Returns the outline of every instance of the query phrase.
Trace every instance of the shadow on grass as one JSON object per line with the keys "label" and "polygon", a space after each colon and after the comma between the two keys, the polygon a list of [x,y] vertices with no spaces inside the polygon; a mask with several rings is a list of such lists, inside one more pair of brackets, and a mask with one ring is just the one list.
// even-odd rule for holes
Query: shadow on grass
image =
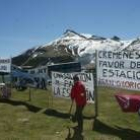
{"label": "shadow on grass", "polygon": [[85,116],[84,114],[83,118],[87,120],[93,120],[97,117],[95,116]]}
{"label": "shadow on grass", "polygon": [[[69,117],[74,115],[67,113],[63,113],[53,109],[46,109],[48,110],[44,111],[44,114],[51,116],[57,117],[65,119],[71,118]],[[84,116],[84,119],[90,120],[95,118],[93,117],[89,117],[91,116],[87,117],[89,116]]]}
{"label": "shadow on grass", "polygon": [[114,135],[119,137],[120,138],[122,139],[120,140],[140,140],[140,132],[130,129],[126,128],[118,127],[120,126],[111,127],[96,119],[94,122],[93,129],[93,130],[99,132],[103,134]]}
{"label": "shadow on grass", "polygon": [[68,134],[66,139],[64,140],[84,140],[84,136],[80,133],[78,131],[77,127],[72,127],[72,128],[74,131],[73,135],[72,136],[71,129],[69,126],[68,128]]}
{"label": "shadow on grass", "polygon": [[10,104],[14,106],[22,105],[26,106],[28,110],[35,113],[41,110],[42,108],[37,107],[35,106],[22,101],[6,100],[2,99],[0,99],[0,102],[3,103]]}
{"label": "shadow on grass", "polygon": [[70,114],[66,113],[59,112],[53,109],[46,109],[48,110],[44,111],[44,114],[51,116],[57,117],[61,118],[66,119],[70,118]]}

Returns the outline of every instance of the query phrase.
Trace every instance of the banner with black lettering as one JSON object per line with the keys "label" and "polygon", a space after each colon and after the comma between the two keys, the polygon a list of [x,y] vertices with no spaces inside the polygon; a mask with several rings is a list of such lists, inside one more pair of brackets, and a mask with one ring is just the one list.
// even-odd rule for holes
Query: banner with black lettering
{"label": "banner with black lettering", "polygon": [[120,52],[102,51],[97,51],[97,79],[98,85],[109,86],[114,87],[127,89],[134,90],[140,90],[140,52],[138,51],[124,51]]}
{"label": "banner with black lettering", "polygon": [[70,97],[70,93],[73,83],[73,76],[76,74],[78,74],[80,81],[82,81],[86,88],[87,101],[90,103],[94,103],[94,85],[93,74],[91,73],[66,73],[56,72],[52,72],[52,90],[55,97],[71,98]]}
{"label": "banner with black lettering", "polygon": [[0,72],[10,73],[11,71],[11,59],[9,58],[0,58]]}

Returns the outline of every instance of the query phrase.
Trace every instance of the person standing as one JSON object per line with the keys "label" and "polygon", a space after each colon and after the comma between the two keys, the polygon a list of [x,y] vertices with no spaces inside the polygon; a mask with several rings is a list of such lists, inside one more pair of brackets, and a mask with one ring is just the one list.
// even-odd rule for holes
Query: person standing
{"label": "person standing", "polygon": [[84,84],[80,81],[78,75],[74,75],[73,79],[74,81],[74,85],[72,87],[70,95],[71,97],[72,102],[75,101],[76,105],[76,110],[73,118],[72,119],[73,122],[78,122],[78,130],[81,134],[83,131],[83,115],[82,113],[85,106],[87,102],[86,97],[86,92]]}

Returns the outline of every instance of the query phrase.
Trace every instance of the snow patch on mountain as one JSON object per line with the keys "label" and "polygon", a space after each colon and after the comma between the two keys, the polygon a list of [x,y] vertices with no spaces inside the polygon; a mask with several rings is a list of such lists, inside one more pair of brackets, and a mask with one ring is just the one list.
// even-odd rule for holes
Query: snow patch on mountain
{"label": "snow patch on mountain", "polygon": [[[106,38],[95,36],[88,34],[79,34],[74,31],[68,30],[63,34],[63,36],[46,45],[46,44],[41,47],[51,46],[55,46],[55,49],[57,49],[57,46],[62,45],[66,46],[65,50],[67,51],[65,52],[70,52],[67,50],[71,50],[72,54],[72,55],[77,56],[77,55],[81,57],[86,54],[91,54],[95,53],[96,50],[116,51],[121,51],[127,47],[127,46],[131,44],[132,41],[116,41],[112,39],[108,38]],[[78,49],[77,50],[77,51],[74,50]]]}
{"label": "snow patch on mountain", "polygon": [[66,32],[60,37],[46,44],[39,46],[39,47],[29,51],[29,53],[32,53],[32,57],[34,58],[39,56],[37,55],[41,55],[39,51],[35,51],[39,48],[44,48],[49,47],[54,49],[55,53],[57,52],[58,53],[61,49],[60,50],[61,46],[65,52],[73,56],[80,61],[85,64],[88,63],[93,63],[95,58],[95,52],[96,50],[115,51],[117,52],[125,50],[133,51],[134,50],[140,50],[140,38],[133,39],[129,40],[121,40],[119,37],[115,36],[111,38],[107,38],[89,34],[83,34],[85,33],[80,34],[72,30],[66,30]]}

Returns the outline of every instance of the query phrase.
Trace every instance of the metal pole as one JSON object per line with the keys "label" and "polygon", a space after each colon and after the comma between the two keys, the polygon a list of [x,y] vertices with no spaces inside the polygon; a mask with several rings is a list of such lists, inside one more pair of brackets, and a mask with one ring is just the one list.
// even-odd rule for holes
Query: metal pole
{"label": "metal pole", "polygon": [[74,101],[72,101],[69,112],[70,117],[71,116],[71,112],[73,104]]}
{"label": "metal pole", "polygon": [[97,53],[98,53],[96,49],[95,54],[95,68],[93,72],[94,80],[94,89],[95,103],[95,120],[97,118],[98,114],[98,94],[97,81]]}
{"label": "metal pole", "polygon": [[5,83],[5,80],[4,73],[2,73],[2,82]]}
{"label": "metal pole", "polygon": [[29,86],[29,101],[31,101],[31,88]]}
{"label": "metal pole", "polygon": [[13,86],[12,81],[13,83],[12,78],[13,78],[12,75],[12,55],[10,58],[10,63],[11,61],[10,66],[10,97],[12,97],[12,90]]}

